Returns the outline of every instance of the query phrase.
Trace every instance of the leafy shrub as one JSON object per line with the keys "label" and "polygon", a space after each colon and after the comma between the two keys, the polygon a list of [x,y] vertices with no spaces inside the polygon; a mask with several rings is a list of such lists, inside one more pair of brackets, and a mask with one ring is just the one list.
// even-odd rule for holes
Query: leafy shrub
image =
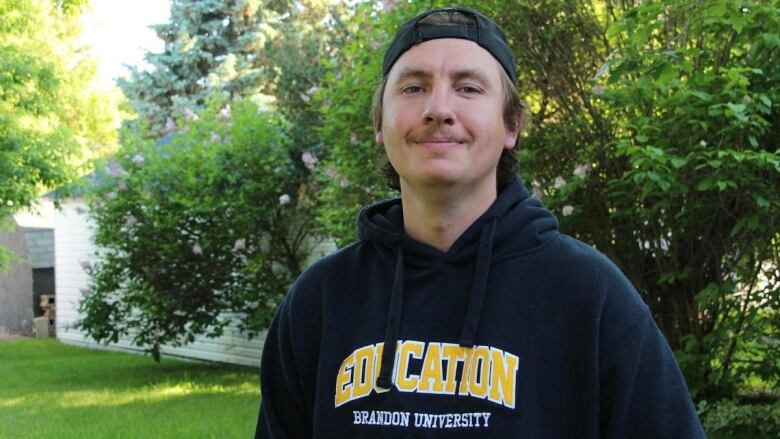
{"label": "leafy shrub", "polygon": [[754,405],[740,404],[734,400],[723,400],[716,403],[701,402],[698,406],[704,428],[710,439],[772,439],[780,437],[780,402],[773,405]]}
{"label": "leafy shrub", "polygon": [[93,284],[79,308],[84,317],[79,326],[96,340],[116,342],[120,336],[130,335],[137,346],[145,346],[157,359],[162,344],[177,345],[193,341],[195,333],[218,337],[232,320],[251,337],[265,327],[275,308],[309,253],[309,226],[312,216],[306,175],[289,155],[284,123],[272,114],[260,112],[257,105],[247,100],[227,105],[215,98],[200,116],[192,114],[180,122],[178,130],[157,143],[126,133],[123,151],[109,166],[90,200],[91,216],[97,226],[96,241],[98,248],[95,267],[84,266],[92,275]]}
{"label": "leafy shrub", "polygon": [[[504,2],[490,0],[464,3],[496,18],[506,33],[517,59],[520,91],[534,113],[531,127],[519,141],[520,171],[531,191],[559,216],[562,231],[592,244],[616,262],[637,287],[670,343],[697,398],[717,398],[736,394],[736,389],[756,379],[775,383],[780,375],[778,319],[780,306],[780,216],[780,148],[780,111],[780,41],[779,1],[730,2],[725,0],[642,2],[585,2],[565,0]],[[368,116],[372,94],[380,79],[381,53],[399,22],[440,2],[408,1],[385,13],[368,4],[357,7],[354,31],[341,56],[330,62],[330,71],[320,94],[323,116],[320,134],[328,152],[319,173],[320,225],[343,244],[354,239],[354,216],[362,205],[390,195],[378,171],[385,154],[375,143]]]}

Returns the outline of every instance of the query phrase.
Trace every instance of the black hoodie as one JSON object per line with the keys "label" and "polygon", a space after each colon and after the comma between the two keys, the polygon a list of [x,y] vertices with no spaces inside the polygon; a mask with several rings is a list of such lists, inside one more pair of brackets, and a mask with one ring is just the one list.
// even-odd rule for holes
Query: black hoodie
{"label": "black hoodie", "polygon": [[265,341],[261,370],[262,403],[256,437],[291,438],[413,437],[572,438],[695,438],[705,437],[684,381],[670,349],[632,285],[612,263],[590,247],[558,232],[556,218],[516,180],[504,189],[491,207],[460,236],[446,253],[405,235],[400,198],[364,208],[358,218],[358,242],[317,262],[299,277],[277,312]]}

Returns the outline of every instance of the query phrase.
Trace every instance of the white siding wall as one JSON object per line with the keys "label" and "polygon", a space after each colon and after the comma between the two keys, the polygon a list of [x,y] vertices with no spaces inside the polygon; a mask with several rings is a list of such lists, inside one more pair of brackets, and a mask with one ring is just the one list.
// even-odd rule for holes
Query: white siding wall
{"label": "white siding wall", "polygon": [[[57,213],[55,219],[55,255],[56,313],[57,338],[65,343],[116,350],[141,351],[138,347],[133,346],[128,338],[107,346],[94,342],[74,327],[74,323],[80,318],[77,309],[82,296],[81,290],[88,286],[88,277],[81,265],[81,261],[92,261],[94,257],[93,231],[86,213],[86,205],[82,199],[72,199],[63,202],[62,210]],[[234,328],[226,328],[224,335],[218,338],[197,337],[195,341],[182,347],[163,347],[162,353],[168,355],[253,366],[259,366],[264,335],[250,341]],[[332,246],[318,246],[319,252],[327,252]]]}

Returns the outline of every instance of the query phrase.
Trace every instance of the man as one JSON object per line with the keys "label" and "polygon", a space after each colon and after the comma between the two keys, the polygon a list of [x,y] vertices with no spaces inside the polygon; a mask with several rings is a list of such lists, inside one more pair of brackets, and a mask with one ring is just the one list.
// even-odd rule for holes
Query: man
{"label": "man", "polygon": [[276,315],[265,343],[261,371],[262,403],[256,437],[351,437],[696,438],[705,437],[685,384],[670,349],[634,288],[615,266],[590,247],[557,232],[557,221],[517,180],[513,151],[522,122],[522,107],[515,88],[515,62],[500,28],[485,16],[468,9],[444,9],[421,14],[401,27],[387,50],[373,114],[377,142],[385,147],[390,165],[386,170],[392,185],[400,188],[401,198],[368,206],[358,217],[358,242],[316,263],[297,280]]}

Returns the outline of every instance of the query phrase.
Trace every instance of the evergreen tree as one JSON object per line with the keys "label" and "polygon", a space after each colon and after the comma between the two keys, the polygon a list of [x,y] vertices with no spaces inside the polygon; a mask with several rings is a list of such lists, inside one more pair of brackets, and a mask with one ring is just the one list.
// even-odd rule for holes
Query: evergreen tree
{"label": "evergreen tree", "polygon": [[263,20],[263,11],[258,0],[180,0],[172,3],[169,23],[152,26],[166,45],[162,53],[149,53],[146,58],[153,68],[147,71],[131,68],[130,80],[119,79],[119,84],[139,117],[138,121],[148,123],[150,137],[159,136],[172,129],[171,124],[174,119],[191,117],[204,105],[206,97],[213,92],[220,92],[232,97],[251,95],[257,92],[261,85],[262,67],[257,55],[265,40],[260,25]]}

